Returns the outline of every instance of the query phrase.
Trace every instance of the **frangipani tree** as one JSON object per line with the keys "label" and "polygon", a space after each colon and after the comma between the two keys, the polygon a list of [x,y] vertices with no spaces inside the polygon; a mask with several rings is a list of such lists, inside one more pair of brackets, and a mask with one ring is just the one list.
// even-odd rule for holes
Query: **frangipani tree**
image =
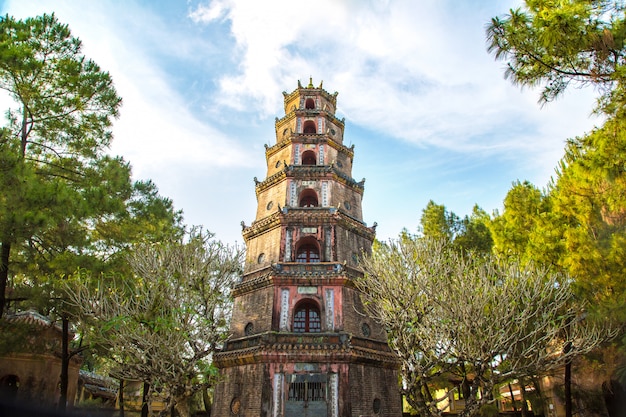
{"label": "frangipani tree", "polygon": [[365,275],[356,281],[368,312],[387,329],[390,346],[396,351],[402,363],[403,390],[409,404],[423,416],[442,415],[437,403],[446,397],[434,398],[433,387],[446,388],[445,381],[453,376],[461,380],[466,400],[461,416],[476,416],[484,406],[493,402],[493,389],[512,379],[537,375],[563,365],[571,357],[588,352],[615,334],[582,319],[585,311],[577,306],[567,277],[532,265],[525,266],[489,255],[478,256],[464,255],[443,241],[403,235],[399,240],[376,244],[372,255],[361,260]]}
{"label": "frangipani tree", "polygon": [[188,241],[138,245],[128,258],[134,277],[100,277],[93,286],[82,275],[68,290],[72,305],[80,309],[83,321],[89,328],[88,336],[93,343],[103,347],[113,362],[113,373],[120,378],[147,382],[152,389],[159,388],[168,398],[168,410],[175,406],[180,415],[188,415],[187,400],[195,392],[211,384],[211,355],[226,338],[231,309],[230,289],[239,278],[242,262],[242,250],[211,239],[211,233],[192,232]]}

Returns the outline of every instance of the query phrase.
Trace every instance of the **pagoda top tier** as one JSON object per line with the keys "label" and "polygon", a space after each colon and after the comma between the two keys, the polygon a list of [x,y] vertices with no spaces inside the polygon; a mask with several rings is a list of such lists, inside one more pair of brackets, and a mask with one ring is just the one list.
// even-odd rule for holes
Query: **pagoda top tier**
{"label": "pagoda top tier", "polygon": [[298,86],[292,93],[283,92],[284,100],[284,109],[286,114],[299,109],[313,109],[324,110],[333,115],[335,115],[338,92],[330,93],[323,89],[323,81],[321,81],[318,87],[314,87],[311,77],[309,83],[305,88],[298,79]]}

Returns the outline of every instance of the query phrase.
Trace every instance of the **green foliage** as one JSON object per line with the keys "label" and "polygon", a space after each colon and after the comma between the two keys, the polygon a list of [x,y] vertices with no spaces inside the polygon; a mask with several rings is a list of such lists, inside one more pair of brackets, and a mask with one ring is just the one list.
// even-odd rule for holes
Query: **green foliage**
{"label": "green foliage", "polygon": [[465,216],[461,221],[460,232],[456,237],[453,244],[462,251],[478,253],[490,253],[493,246],[493,240],[489,226],[491,219],[488,213],[487,213],[477,205],[474,205],[471,216]]}
{"label": "green foliage", "polygon": [[[579,299],[589,301],[588,312],[599,317],[612,317],[623,322],[626,317],[626,265],[624,261],[626,252],[626,176],[625,172],[626,142],[624,119],[626,106],[626,70],[625,65],[626,43],[626,3],[621,0],[526,0],[523,9],[511,10],[508,16],[494,18],[486,30],[489,48],[496,58],[506,60],[508,65],[505,75],[521,86],[543,86],[540,101],[544,103],[558,97],[571,85],[593,85],[599,94],[597,111],[609,116],[603,126],[586,135],[568,141],[564,156],[557,169],[557,178],[546,193],[539,196],[529,188],[522,193],[524,205],[506,207],[503,214],[494,220],[492,230],[498,252],[549,265],[558,270],[568,271],[573,280],[573,287]],[[521,190],[518,183],[508,194],[513,199]]]}
{"label": "green foliage", "polygon": [[444,205],[438,205],[432,200],[430,200],[422,211],[422,215],[420,220],[421,230],[424,235],[437,239],[441,239],[452,240],[457,230],[459,219],[455,214],[447,211]]}
{"label": "green foliage", "polygon": [[[494,242],[494,252],[504,256],[509,256],[526,262],[533,261],[548,265],[553,263],[542,254],[551,255],[558,250],[558,235],[555,242],[550,242],[546,235],[538,233],[543,227],[556,225],[550,215],[551,202],[549,198],[532,184],[526,181],[522,182],[516,181],[504,199],[504,211],[495,215],[489,226]],[[543,241],[539,236],[546,237]]]}
{"label": "green foliage", "polygon": [[614,104],[618,101],[624,102],[621,97],[626,74],[624,70],[625,56],[626,23],[624,15],[625,6],[622,0],[526,0],[523,8],[512,10],[506,16],[493,18],[487,29],[488,48],[497,58],[506,60],[508,65],[505,75],[515,83],[524,86],[543,86],[540,102],[547,102],[559,96],[572,83],[580,85],[593,84],[601,92],[600,105],[606,111],[615,111]]}
{"label": "green foliage", "polygon": [[0,21],[0,87],[9,92],[15,104],[7,112],[7,124],[0,132],[0,186],[4,191],[0,197],[0,242],[5,256],[0,264],[0,300],[4,301],[6,284],[10,284],[12,297],[23,299],[20,308],[34,307],[46,314],[59,309],[64,280],[80,268],[96,273],[115,270],[121,273],[129,269],[123,257],[133,243],[141,241],[159,241],[181,237],[183,230],[181,213],[173,208],[171,200],[159,196],[156,186],[150,181],[131,182],[131,167],[123,158],[108,156],[106,152],[111,140],[110,128],[121,103],[109,74],[101,70],[97,64],[81,55],[81,42],[53,15],[45,15],[18,21],[6,15]]}
{"label": "green foliage", "polygon": [[594,306],[606,309],[622,318],[626,318],[626,281],[624,277],[626,270],[626,173],[624,169],[626,162],[626,125],[621,118],[608,120],[604,126],[583,137],[569,141],[558,174],[558,178],[552,191],[554,210],[563,218],[566,226],[563,236],[565,249],[561,263],[576,279],[576,287],[581,295],[591,300]]}
{"label": "green foliage", "polygon": [[470,252],[487,253],[491,251],[493,243],[491,232],[488,227],[490,220],[489,215],[476,204],[473,208],[472,214],[461,219],[453,212],[449,212],[444,205],[440,205],[431,200],[427,204],[423,210],[420,220],[420,230],[424,236],[435,239],[442,239],[449,242],[453,242],[454,246],[461,251]]}
{"label": "green foliage", "polygon": [[123,207],[123,201],[130,193],[129,167],[123,160],[104,155],[111,138],[109,129],[121,102],[113,86],[111,77],[93,62],[80,55],[81,42],[72,36],[68,27],[58,22],[53,14],[18,21],[8,15],[0,19],[0,88],[8,92],[15,104],[7,110],[7,124],[2,130],[0,148],[3,168],[0,173],[0,185],[4,191],[0,199],[0,310],[1,316],[5,308],[5,293],[9,275],[9,267],[17,260],[28,266],[34,257],[41,257],[43,262],[35,264],[56,273],[61,269],[67,271],[64,258],[55,256],[71,248],[78,253],[87,238],[83,230],[89,219],[108,215]]}

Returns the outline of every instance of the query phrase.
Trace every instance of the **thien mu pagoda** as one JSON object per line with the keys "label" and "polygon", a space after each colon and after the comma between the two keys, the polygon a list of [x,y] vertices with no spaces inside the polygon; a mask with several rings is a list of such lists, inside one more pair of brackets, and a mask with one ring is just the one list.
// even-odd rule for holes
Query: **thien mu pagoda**
{"label": "thien mu pagoda", "polygon": [[244,275],[233,291],[234,305],[230,339],[213,359],[220,372],[220,381],[215,391],[212,416],[221,417],[344,417],[361,416],[400,417],[403,411],[398,386],[398,360],[388,346],[384,330],[366,314],[352,280],[362,274],[357,262],[361,254],[370,251],[375,235],[375,227],[368,227],[362,218],[362,201],[364,182],[352,178],[354,148],[343,145],[344,121],[336,118],[337,92],[331,94],[310,82],[305,88],[301,84],[291,93],[283,93],[285,115],[275,121],[276,143],[266,147],[267,176],[263,181],[256,180],[257,216],[250,226],[242,225],[247,252]]}

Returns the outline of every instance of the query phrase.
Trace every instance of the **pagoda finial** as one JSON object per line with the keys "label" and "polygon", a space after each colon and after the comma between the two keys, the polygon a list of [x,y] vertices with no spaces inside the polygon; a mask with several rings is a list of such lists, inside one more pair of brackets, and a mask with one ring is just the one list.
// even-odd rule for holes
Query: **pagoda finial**
{"label": "pagoda finial", "polygon": [[298,80],[297,84],[298,82],[298,88],[302,88],[302,86],[300,80]]}
{"label": "pagoda finial", "polygon": [[310,77],[309,86],[308,84],[307,88],[314,88],[313,84],[312,83],[312,77]]}

